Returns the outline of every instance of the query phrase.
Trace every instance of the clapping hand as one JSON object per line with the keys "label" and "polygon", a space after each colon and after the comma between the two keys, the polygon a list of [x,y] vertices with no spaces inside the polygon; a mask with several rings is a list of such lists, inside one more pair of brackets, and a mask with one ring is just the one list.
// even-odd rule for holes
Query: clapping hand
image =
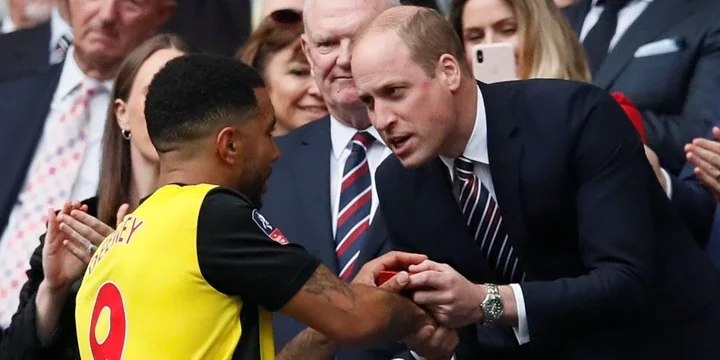
{"label": "clapping hand", "polygon": [[45,242],[42,251],[42,261],[44,276],[44,281],[50,290],[62,292],[67,291],[72,283],[81,276],[85,269],[86,265],[66,249],[63,245],[67,236],[60,228],[58,217],[69,213],[72,211],[87,211],[87,207],[78,203],[72,204],[66,203],[61,210],[59,215],[56,215],[55,211],[51,209],[48,210],[48,228],[45,238]]}
{"label": "clapping hand", "polygon": [[[62,214],[58,217],[60,230],[67,235],[68,239],[63,242],[64,247],[73,254],[86,265],[89,263],[90,259],[94,252],[103,240],[112,233],[114,229],[96,218],[90,215],[85,211],[75,209],[68,214]],[[128,211],[129,207],[126,203],[119,207],[116,217],[118,224],[122,221]]]}
{"label": "clapping hand", "polygon": [[714,126],[712,130],[715,140],[711,140],[700,138],[693,140],[691,144],[687,144],[685,147],[686,156],[689,162],[695,166],[694,173],[697,177],[714,196],[716,201],[720,201],[720,128]]}

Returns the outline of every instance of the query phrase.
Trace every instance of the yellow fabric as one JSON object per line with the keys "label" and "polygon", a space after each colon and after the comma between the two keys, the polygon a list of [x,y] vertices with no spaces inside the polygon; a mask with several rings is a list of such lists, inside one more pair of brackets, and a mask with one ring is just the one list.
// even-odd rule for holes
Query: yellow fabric
{"label": "yellow fabric", "polygon": [[[241,299],[220,293],[207,283],[201,274],[197,259],[196,238],[199,211],[205,197],[215,186],[211,185],[179,186],[167,185],[158,190],[141,204],[134,213],[126,216],[122,225],[100,245],[90,262],[77,297],[76,322],[81,359],[135,360],[144,359],[231,359],[242,334],[240,315],[243,304]],[[263,360],[270,360],[274,358],[271,324],[268,317],[261,322],[261,329],[271,329],[262,332]],[[116,311],[98,306],[97,325],[92,329],[93,308],[98,300],[110,299]],[[91,342],[97,338],[97,343],[94,358]],[[103,292],[110,295],[97,296],[104,284]],[[126,332],[122,331],[123,317],[126,323]],[[106,339],[109,330],[114,333]],[[113,324],[108,326],[110,316]]]}

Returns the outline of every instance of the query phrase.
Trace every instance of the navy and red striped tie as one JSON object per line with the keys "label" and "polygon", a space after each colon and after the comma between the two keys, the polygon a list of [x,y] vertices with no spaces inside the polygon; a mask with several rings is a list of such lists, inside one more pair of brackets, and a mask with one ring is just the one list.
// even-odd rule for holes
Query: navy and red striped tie
{"label": "navy and red striped tie", "polygon": [[339,271],[339,277],[344,280],[348,280],[353,271],[356,261],[365,242],[366,233],[369,226],[372,200],[372,181],[366,154],[368,149],[375,140],[373,136],[366,132],[358,132],[353,138],[351,144],[351,153],[345,163],[341,188],[335,240]]}
{"label": "navy and red striped tie", "polygon": [[455,162],[453,189],[467,223],[469,229],[479,245],[489,264],[501,278],[509,283],[518,283],[525,280],[525,273],[521,270],[516,252],[508,240],[508,235],[505,230],[501,215],[495,199],[474,173],[474,162],[464,157],[458,157]]}

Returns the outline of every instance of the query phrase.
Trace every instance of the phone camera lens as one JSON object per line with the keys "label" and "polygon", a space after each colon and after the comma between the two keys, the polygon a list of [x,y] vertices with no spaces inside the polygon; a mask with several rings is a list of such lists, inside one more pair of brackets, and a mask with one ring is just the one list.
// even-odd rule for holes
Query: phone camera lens
{"label": "phone camera lens", "polygon": [[483,54],[482,50],[478,50],[476,54],[478,64],[479,63],[483,63]]}

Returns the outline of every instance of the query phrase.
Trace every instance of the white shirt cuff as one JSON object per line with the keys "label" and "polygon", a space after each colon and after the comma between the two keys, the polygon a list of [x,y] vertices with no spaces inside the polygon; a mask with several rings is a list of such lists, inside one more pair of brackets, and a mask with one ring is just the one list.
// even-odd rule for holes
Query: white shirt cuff
{"label": "white shirt cuff", "polygon": [[[420,356],[415,352],[411,350],[410,352],[413,357],[417,360],[424,360],[426,359]],[[451,360],[455,360],[455,356],[454,354],[451,358]],[[392,359],[395,360],[403,360],[399,358],[395,358],[397,359]]]}
{"label": "white shirt cuff", "polygon": [[512,290],[514,295],[517,307],[518,326],[513,328],[514,333],[519,344],[520,345],[527,344],[530,340],[530,336],[528,326],[525,303],[522,290],[519,284],[509,284]]}
{"label": "white shirt cuff", "polygon": [[661,172],[663,175],[665,181],[666,189],[666,194],[668,198],[668,199],[672,200],[672,183],[671,179],[669,175],[664,168],[660,168]]}

